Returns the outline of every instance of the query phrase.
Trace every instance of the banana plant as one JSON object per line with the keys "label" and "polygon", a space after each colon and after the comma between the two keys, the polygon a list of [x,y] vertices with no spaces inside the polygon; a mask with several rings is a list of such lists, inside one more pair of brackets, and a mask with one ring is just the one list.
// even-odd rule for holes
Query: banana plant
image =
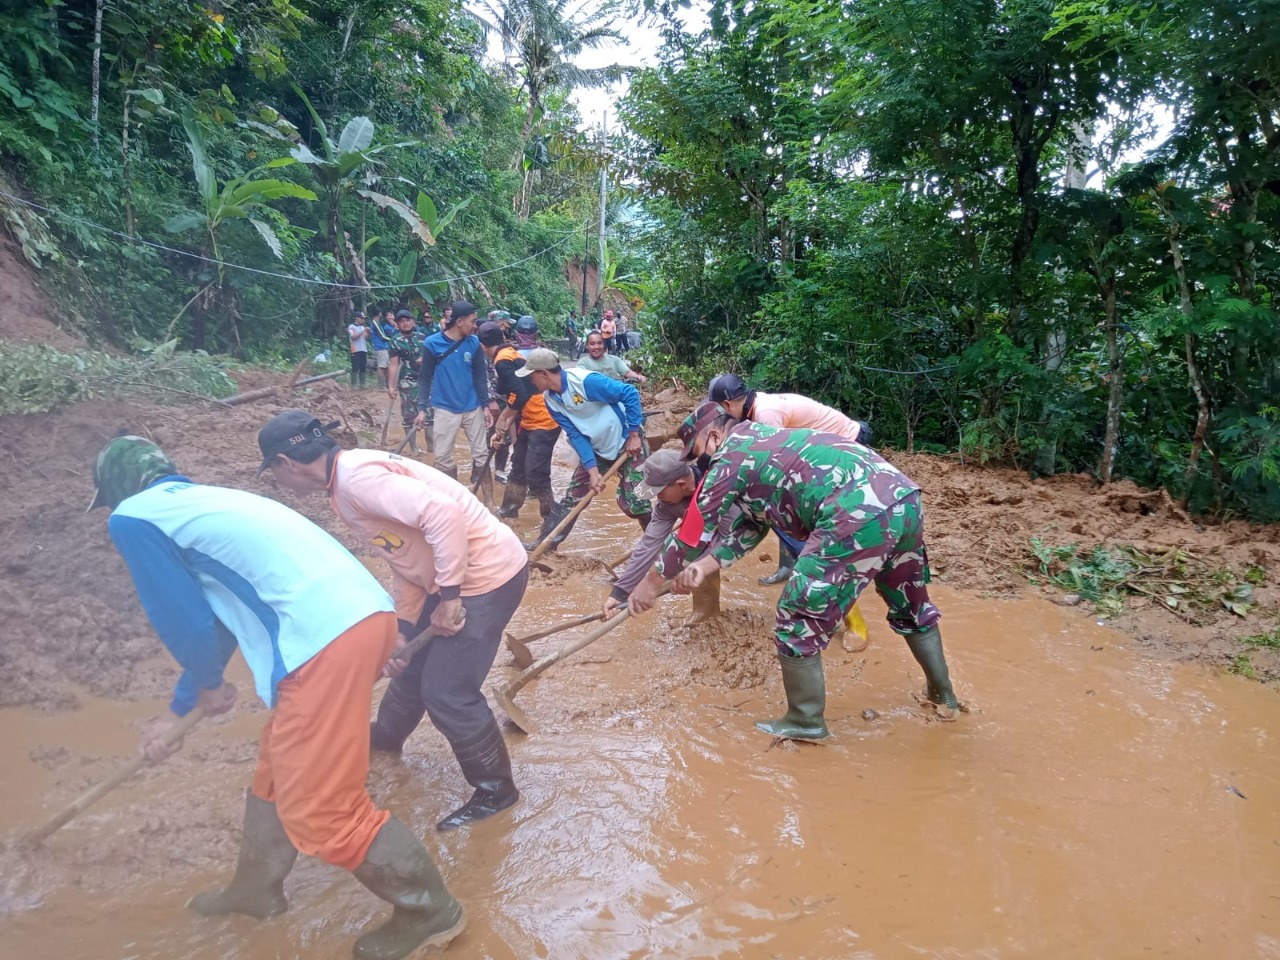
{"label": "banana plant", "polygon": [[[317,199],[315,192],[293,182],[272,177],[258,178],[263,171],[278,169],[295,163],[292,157],[278,158],[220,185],[215,171],[208,158],[202,129],[189,112],[184,112],[182,120],[192,158],[192,166],[201,208],[181,213],[169,219],[165,225],[167,231],[174,234],[199,229],[206,235],[200,250],[200,256],[215,261],[215,275],[186,305],[194,305],[193,346],[203,350],[205,339],[205,317],[210,307],[219,302],[226,308],[237,345],[239,340],[235,291],[228,288],[219,240],[219,229],[230,220],[243,220],[249,223],[276,257],[282,257],[282,246],[279,236],[268,222],[255,214],[270,210],[272,217],[283,219],[283,215],[269,207],[272,201],[285,198],[313,201]],[[185,308],[174,318],[175,323]]]}
{"label": "banana plant", "polygon": [[[424,191],[418,190],[415,206],[411,207],[406,203],[388,195],[362,189],[356,192],[380,208],[395,213],[408,225],[412,234],[426,247],[433,247],[461,210],[469,204],[471,197],[465,198],[441,214],[433,200]],[[414,288],[420,256],[418,251],[410,250],[400,261],[397,272],[397,282],[404,291]],[[417,292],[425,299],[431,299],[439,291],[418,285]],[[448,265],[448,258],[432,257],[434,266]]]}

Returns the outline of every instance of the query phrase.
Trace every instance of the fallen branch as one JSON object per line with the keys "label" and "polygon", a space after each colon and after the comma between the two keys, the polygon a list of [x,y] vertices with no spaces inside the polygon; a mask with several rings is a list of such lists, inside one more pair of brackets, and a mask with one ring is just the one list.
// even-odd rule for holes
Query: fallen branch
{"label": "fallen branch", "polygon": [[310,384],[331,379],[349,374],[347,370],[337,370],[329,373],[293,381],[290,383],[257,389],[219,401],[225,406],[236,406],[277,395],[282,392],[290,392],[294,389]]}

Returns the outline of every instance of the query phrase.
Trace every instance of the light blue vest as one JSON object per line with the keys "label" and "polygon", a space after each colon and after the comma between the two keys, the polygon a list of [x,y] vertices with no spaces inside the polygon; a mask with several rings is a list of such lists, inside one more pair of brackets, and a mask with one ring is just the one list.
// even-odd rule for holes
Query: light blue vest
{"label": "light blue vest", "polygon": [[545,391],[545,399],[549,407],[567,417],[582,434],[588,438],[597,455],[608,460],[616,459],[622,451],[626,438],[624,432],[625,413],[615,405],[587,399],[583,381],[592,371],[575,368],[565,370],[566,388],[563,392]]}

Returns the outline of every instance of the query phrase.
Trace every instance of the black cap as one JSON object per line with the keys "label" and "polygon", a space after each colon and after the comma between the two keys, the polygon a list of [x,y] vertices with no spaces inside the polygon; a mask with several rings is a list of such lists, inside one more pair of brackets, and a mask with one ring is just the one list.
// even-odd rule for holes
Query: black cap
{"label": "black cap", "polygon": [[476,313],[476,307],[471,302],[464,300],[459,300],[452,303],[452,316],[455,321],[462,319],[462,318]]}
{"label": "black cap", "polygon": [[308,411],[297,409],[290,409],[273,416],[259,431],[258,440],[263,459],[257,472],[259,475],[266,470],[277,456],[308,442],[321,439],[330,431],[340,426],[339,420],[324,425]]}
{"label": "black cap", "polygon": [[722,403],[728,400],[738,399],[747,393],[747,388],[741,378],[733,374],[724,374],[714,378],[710,383],[707,398],[709,402]]}
{"label": "black cap", "polygon": [[500,325],[496,322],[490,321],[486,321],[480,325],[477,331],[477,335],[482,345],[491,347],[500,346],[505,343],[505,335]]}
{"label": "black cap", "polygon": [[402,319],[414,319],[414,314],[410,310],[402,308],[397,311],[394,318],[398,321]]}

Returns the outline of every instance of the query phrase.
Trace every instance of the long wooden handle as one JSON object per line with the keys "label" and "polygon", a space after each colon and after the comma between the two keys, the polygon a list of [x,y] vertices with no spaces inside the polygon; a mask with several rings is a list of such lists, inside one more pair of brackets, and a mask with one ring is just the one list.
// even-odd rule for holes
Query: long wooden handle
{"label": "long wooden handle", "polygon": [[603,613],[599,611],[593,613],[580,616],[560,623],[556,625],[523,637],[513,639],[521,643],[527,643],[545,638],[554,634],[603,619]]}
{"label": "long wooden handle", "polygon": [[[554,652],[536,661],[505,688],[503,693],[509,699],[530,682],[553,665],[571,656],[602,637],[628,619],[630,615],[629,607],[623,607],[621,611],[606,621],[599,627],[565,644]],[[670,591],[671,584],[663,584],[657,595],[661,597]]]}
{"label": "long wooden handle", "polygon": [[[580,515],[595,497],[596,491],[592,490],[587,493],[560,522],[538,545],[530,554],[529,558],[531,562],[538,559],[549,550],[554,543],[557,536]],[[630,458],[629,454],[623,453],[608,470],[602,478],[603,482],[607,482],[615,476]]]}
{"label": "long wooden handle", "polygon": [[[140,755],[118,770],[107,779],[93,787],[28,836],[27,842],[36,845],[65,825],[103,797],[134,776],[148,762]],[[197,725],[205,716],[203,708],[198,707],[169,729],[163,738],[164,743],[171,746],[179,741]]]}
{"label": "long wooden handle", "polygon": [[[439,635],[435,628],[428,627],[410,640],[398,651],[394,653],[391,659],[402,660],[406,662],[427,646],[429,642]],[[460,610],[457,624],[461,627],[465,622],[466,615],[464,610]]]}

